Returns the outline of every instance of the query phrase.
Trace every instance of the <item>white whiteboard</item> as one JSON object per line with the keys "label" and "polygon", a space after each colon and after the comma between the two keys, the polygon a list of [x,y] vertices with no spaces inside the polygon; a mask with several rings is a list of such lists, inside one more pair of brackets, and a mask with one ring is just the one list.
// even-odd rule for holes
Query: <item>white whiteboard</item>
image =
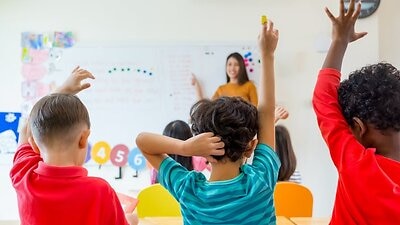
{"label": "white whiteboard", "polygon": [[210,97],[219,85],[226,83],[225,67],[226,57],[233,52],[240,52],[246,59],[249,78],[258,84],[259,68],[259,54],[255,43],[211,44],[145,44],[133,44],[98,46],[80,45],[67,49],[59,49],[55,52],[56,56],[49,66],[48,80],[56,80],[59,85],[77,64],[95,74],[96,79],[90,82],[93,87],[78,94],[89,110],[92,124],[92,132],[89,139],[90,144],[100,141],[106,141],[112,146],[122,143],[131,149],[135,147],[135,138],[139,132],[146,131],[161,133],[168,122],[178,119],[188,121],[190,107],[197,101],[194,89],[191,83],[191,72],[195,73],[202,85],[206,96]]}

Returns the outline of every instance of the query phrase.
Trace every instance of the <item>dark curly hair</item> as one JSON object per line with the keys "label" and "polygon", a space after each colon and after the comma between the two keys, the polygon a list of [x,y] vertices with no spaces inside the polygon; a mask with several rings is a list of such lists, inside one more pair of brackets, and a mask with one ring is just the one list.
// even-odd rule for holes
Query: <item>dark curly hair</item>
{"label": "dark curly hair", "polygon": [[192,106],[190,113],[192,126],[192,132],[196,135],[205,132],[212,132],[221,138],[225,145],[225,156],[213,156],[218,160],[219,160],[226,156],[233,162],[241,159],[248,146],[248,143],[254,138],[258,131],[258,115],[256,107],[242,99],[238,97],[221,97],[214,100],[201,100]]}
{"label": "dark curly hair", "polygon": [[382,62],[377,64],[366,66],[351,73],[348,79],[343,81],[338,88],[338,97],[342,112],[348,124],[352,127],[354,126],[353,118],[357,117],[361,120],[366,123],[372,124],[376,129],[381,130],[393,129],[395,131],[400,131],[400,72],[391,64]]}

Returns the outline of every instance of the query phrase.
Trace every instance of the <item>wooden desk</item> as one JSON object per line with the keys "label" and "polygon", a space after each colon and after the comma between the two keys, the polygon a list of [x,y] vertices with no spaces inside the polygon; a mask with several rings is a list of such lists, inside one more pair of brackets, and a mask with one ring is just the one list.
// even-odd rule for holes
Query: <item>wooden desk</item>
{"label": "wooden desk", "polygon": [[[181,217],[147,217],[139,220],[139,225],[183,225],[183,221]],[[277,219],[277,225],[294,225],[294,224],[291,220],[287,218],[282,216],[278,216]]]}
{"label": "wooden desk", "polygon": [[276,219],[277,225],[294,225],[294,223],[289,219],[283,216],[277,216]]}
{"label": "wooden desk", "polygon": [[321,218],[303,217],[291,217],[290,220],[293,221],[294,224],[299,225],[328,225],[330,221],[330,218]]}
{"label": "wooden desk", "polygon": [[18,220],[0,220],[0,225],[20,225],[20,221]]}
{"label": "wooden desk", "polygon": [[183,221],[182,217],[144,217],[146,218],[139,219],[139,225],[183,225]]}

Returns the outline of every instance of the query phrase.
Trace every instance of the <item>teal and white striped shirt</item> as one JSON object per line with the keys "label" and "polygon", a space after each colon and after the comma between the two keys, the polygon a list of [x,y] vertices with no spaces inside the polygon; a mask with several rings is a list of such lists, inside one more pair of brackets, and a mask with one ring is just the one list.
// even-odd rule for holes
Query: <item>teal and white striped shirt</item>
{"label": "teal and white striped shirt", "polygon": [[268,146],[264,144],[258,144],[256,148],[252,165],[246,164],[242,165],[240,174],[236,177],[230,180],[209,182],[202,173],[194,171],[189,171],[171,158],[167,158],[161,163],[158,178],[159,182],[177,199],[180,204],[183,218],[185,225],[225,224],[224,225],[236,224],[263,225],[276,224],[275,210],[274,206],[273,197],[274,190],[277,180],[280,163],[279,159],[275,152]]}

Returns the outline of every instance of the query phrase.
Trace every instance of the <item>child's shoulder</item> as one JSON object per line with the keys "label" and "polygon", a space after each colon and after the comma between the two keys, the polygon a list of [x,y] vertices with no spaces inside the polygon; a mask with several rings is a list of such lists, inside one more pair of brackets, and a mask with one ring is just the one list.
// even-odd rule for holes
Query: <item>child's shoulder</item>
{"label": "child's shoulder", "polygon": [[270,150],[274,152],[275,152],[273,148],[269,145],[264,143],[259,142],[258,144],[257,142],[256,149]]}
{"label": "child's shoulder", "polygon": [[83,179],[81,183],[82,187],[85,183],[86,186],[89,186],[94,189],[106,191],[110,191],[113,190],[113,189],[109,183],[105,180],[103,178],[97,177],[93,177],[89,176],[84,178]]}
{"label": "child's shoulder", "polygon": [[262,143],[258,143],[256,146],[254,154],[254,157],[276,161],[280,162],[279,158],[276,152],[272,147],[267,144]]}

